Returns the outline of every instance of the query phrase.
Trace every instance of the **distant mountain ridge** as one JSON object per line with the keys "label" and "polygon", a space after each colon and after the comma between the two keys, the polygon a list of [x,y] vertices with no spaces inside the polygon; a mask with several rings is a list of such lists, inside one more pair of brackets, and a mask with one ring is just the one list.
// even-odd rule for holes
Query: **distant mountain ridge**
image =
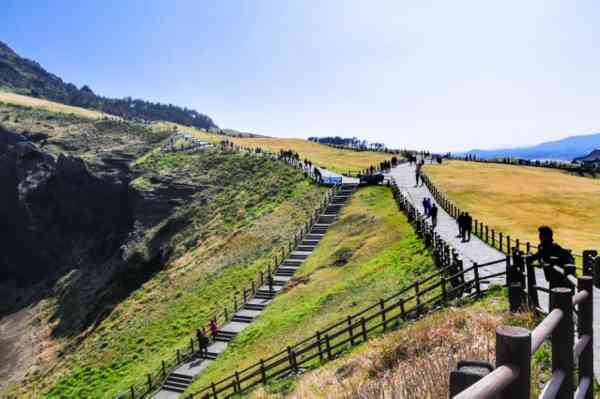
{"label": "distant mountain ridge", "polygon": [[92,109],[129,119],[141,119],[150,121],[163,120],[209,130],[219,128],[211,118],[194,110],[169,104],[155,103],[129,97],[122,99],[113,99],[96,95],[86,84],[80,88],[71,83],[67,83],[57,76],[48,72],[38,63],[20,56],[6,44],[0,41],[0,88],[4,88],[18,93],[46,99],[69,105]]}
{"label": "distant mountain ridge", "polygon": [[484,150],[476,149],[457,154],[458,155],[472,155],[477,157],[486,159],[493,158],[517,158],[531,160],[547,160],[572,161],[573,159],[585,156],[596,149],[600,149],[600,132],[595,134],[571,136],[560,140],[551,141],[532,146],[501,149]]}

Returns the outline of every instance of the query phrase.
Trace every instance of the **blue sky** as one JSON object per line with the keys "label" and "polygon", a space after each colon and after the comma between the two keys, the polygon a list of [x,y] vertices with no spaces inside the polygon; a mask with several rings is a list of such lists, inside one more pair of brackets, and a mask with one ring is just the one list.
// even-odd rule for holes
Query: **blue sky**
{"label": "blue sky", "polygon": [[46,69],[79,86],[87,84],[99,94],[115,97],[129,96],[187,106],[210,115],[220,126],[278,136],[342,135],[364,137],[396,147],[424,148],[438,151],[520,145],[600,131],[600,23],[600,3],[591,1],[428,1],[278,0],[268,1],[130,0],[79,1],[2,0],[0,19],[0,38],[22,55],[40,62]]}

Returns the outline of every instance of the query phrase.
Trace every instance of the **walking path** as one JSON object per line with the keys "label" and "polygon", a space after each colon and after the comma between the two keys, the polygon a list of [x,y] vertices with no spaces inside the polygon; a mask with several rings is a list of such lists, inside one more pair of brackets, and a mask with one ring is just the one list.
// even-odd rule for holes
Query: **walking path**
{"label": "walking path", "polygon": [[[387,175],[395,180],[399,188],[418,209],[422,209],[422,199],[428,197],[439,207],[436,232],[455,249],[463,260],[483,264],[500,259],[507,256],[473,235],[470,242],[462,242],[461,238],[457,237],[458,231],[456,220],[449,215],[435,200],[426,185],[415,186],[415,168],[406,164],[401,164],[390,171]],[[600,290],[594,288],[594,365],[596,378],[600,380]],[[487,275],[505,270],[505,265],[501,263],[481,268],[481,276]],[[541,270],[536,268],[536,278],[538,285],[547,287],[547,283]],[[544,309],[548,309],[548,294],[539,292],[540,306]]]}
{"label": "walking path", "polygon": [[329,228],[336,220],[337,216],[356,188],[356,184],[350,179],[351,183],[344,183],[339,191],[332,198],[324,211],[313,225],[309,233],[305,235],[298,245],[278,267],[274,272],[271,286],[267,284],[258,288],[251,299],[245,302],[240,310],[233,315],[232,320],[219,328],[213,342],[207,349],[207,354],[197,353],[196,357],[190,361],[184,363],[169,374],[168,378],[154,397],[158,399],[177,399],[197,377],[225,350],[232,339],[251,324],[256,317],[261,314],[277,293],[284,289],[296,271],[301,267],[303,262],[313,251]]}

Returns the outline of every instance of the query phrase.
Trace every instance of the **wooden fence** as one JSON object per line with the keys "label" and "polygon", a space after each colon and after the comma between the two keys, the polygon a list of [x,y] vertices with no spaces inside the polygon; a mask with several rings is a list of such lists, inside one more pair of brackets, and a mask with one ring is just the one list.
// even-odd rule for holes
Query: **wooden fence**
{"label": "wooden fence", "polygon": [[[551,343],[552,376],[543,388],[540,398],[576,399],[592,399],[594,395],[593,378],[593,335],[594,321],[593,276],[585,275],[577,278],[576,293],[574,289],[563,287],[555,288],[550,291],[551,305],[552,309],[533,331],[524,328],[504,326],[498,327],[496,334],[496,369],[476,383],[454,397],[456,399],[509,399],[526,399],[530,397],[531,387],[531,360],[544,341],[549,339]],[[573,327],[577,324],[577,336]]]}
{"label": "wooden fence", "polygon": [[228,397],[245,392],[272,379],[288,376],[302,371],[307,367],[317,365],[335,358],[346,349],[392,329],[396,329],[404,322],[416,319],[432,311],[438,310],[450,302],[464,298],[481,296],[491,280],[505,275],[507,270],[489,275],[481,275],[480,268],[494,264],[501,264],[510,267],[510,256],[485,265],[474,264],[466,268],[453,249],[437,235],[429,222],[392,183],[392,188],[399,208],[404,211],[418,234],[433,251],[434,259],[440,270],[403,288],[396,293],[371,304],[359,312],[348,316],[327,328],[316,332],[308,338],[244,369],[236,371],[224,379],[212,383],[200,390],[189,395],[188,398],[211,398]]}
{"label": "wooden fence", "polygon": [[495,158],[487,159],[472,157],[463,157],[447,156],[448,159],[457,160],[468,162],[488,163],[521,166],[539,167],[542,168],[563,170],[572,173],[576,173],[581,176],[584,176],[587,172],[594,178],[600,170],[589,166],[579,165],[556,161],[533,161],[524,159],[512,158]]}
{"label": "wooden fence", "polygon": [[[310,218],[294,235],[293,239],[280,248],[280,253],[273,257],[273,266],[269,265],[266,269],[260,271],[255,278],[250,280],[247,284],[234,293],[231,299],[223,307],[215,313],[211,320],[215,320],[219,326],[229,322],[237,311],[243,308],[247,301],[253,297],[257,289],[265,284],[276,268],[286,257],[303,239],[317,221],[320,214],[323,213],[332,198],[339,190],[340,186],[334,186],[326,192],[319,206],[311,214]],[[168,357],[162,360],[160,368],[154,372],[147,374],[145,378],[132,386],[128,390],[118,394],[116,398],[129,399],[142,398],[161,387],[161,385],[172,371],[182,364],[194,358],[199,350],[199,344],[192,335],[187,346],[176,350]],[[210,331],[209,321],[206,326],[202,330]],[[234,148],[235,151],[244,151],[240,148]]]}

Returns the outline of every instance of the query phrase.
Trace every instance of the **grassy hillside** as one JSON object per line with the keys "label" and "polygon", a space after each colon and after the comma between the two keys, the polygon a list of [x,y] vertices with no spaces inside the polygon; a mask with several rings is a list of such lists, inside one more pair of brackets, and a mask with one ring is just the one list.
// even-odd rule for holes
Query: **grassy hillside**
{"label": "grassy hillside", "polygon": [[385,296],[411,284],[417,276],[434,270],[432,258],[414,233],[403,214],[398,210],[389,189],[381,186],[362,189],[355,194],[348,206],[344,208],[338,221],[328,232],[312,255],[307,259],[294,278],[292,288],[277,297],[253,324],[241,333],[189,390],[192,392],[226,376],[235,370],[254,363],[332,324],[345,316],[355,312]]}
{"label": "grassy hillside", "polygon": [[[116,305],[102,321],[76,337],[62,339],[60,344],[50,339],[43,344],[47,347],[59,345],[61,349],[37,365],[22,385],[15,385],[4,392],[22,396],[43,397],[113,397],[133,383],[144,379],[145,373],[157,370],[163,357],[171,355],[176,348],[185,346],[197,327],[204,325],[224,301],[231,299],[235,289],[245,283],[270,262],[274,253],[290,239],[321,199],[324,190],[310,183],[294,169],[278,162],[259,157],[226,153],[215,149],[197,154],[171,154],[151,153],[136,164],[144,173],[131,183],[142,195],[149,196],[183,185],[194,188],[195,192],[190,200],[180,203],[170,218],[159,221],[145,232],[147,239],[140,237],[140,241],[158,244],[168,232],[176,232],[170,240],[174,247],[170,262],[132,294]],[[50,318],[54,304],[50,298],[40,306],[48,309],[46,317]],[[50,328],[54,322],[42,318],[41,325],[48,321]]]}
{"label": "grassy hillside", "polygon": [[63,104],[46,100],[18,94],[6,91],[0,90],[0,102],[22,106],[42,109],[48,111],[66,114],[70,114],[81,117],[97,119],[107,117],[115,118],[115,117],[101,112]]}
{"label": "grassy hillside", "polygon": [[[350,353],[316,370],[307,372],[298,377],[275,381],[247,395],[252,399],[299,398],[353,398],[378,399],[383,397],[444,399],[448,397],[448,376],[458,360],[475,359],[494,363],[495,330],[498,325],[518,325],[531,328],[536,322],[529,314],[513,315],[508,312],[505,294],[498,288],[485,295],[484,299],[459,308],[450,308],[430,315],[418,321],[406,324],[396,331],[357,347]],[[546,342],[535,356],[532,371],[534,377],[533,392],[537,398],[540,381],[547,381],[551,367],[548,355],[549,346]]]}
{"label": "grassy hillside", "polygon": [[360,152],[333,148],[325,145],[302,139],[270,138],[233,138],[232,140],[237,144],[249,147],[259,147],[270,150],[274,152],[291,149],[299,153],[302,159],[306,158],[310,160],[316,165],[324,167],[339,173],[357,173],[371,166],[377,166],[382,161],[391,159],[392,155],[383,153],[370,151],[364,151]]}
{"label": "grassy hillside", "polygon": [[450,161],[440,165],[427,165],[426,171],[434,183],[443,190],[456,205],[471,212],[473,216],[499,231],[509,234],[514,238],[537,243],[537,227],[546,224],[555,230],[555,239],[563,246],[572,249],[578,253],[585,249],[600,248],[600,218],[594,216],[600,215],[600,181],[571,175],[558,170],[512,165],[474,163],[459,161]]}

